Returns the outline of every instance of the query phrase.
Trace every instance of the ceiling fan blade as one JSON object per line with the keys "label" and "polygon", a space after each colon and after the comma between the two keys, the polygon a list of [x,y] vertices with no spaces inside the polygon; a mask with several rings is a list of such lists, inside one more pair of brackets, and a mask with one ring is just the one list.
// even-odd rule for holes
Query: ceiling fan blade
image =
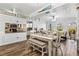
{"label": "ceiling fan blade", "polygon": [[4,9],[5,11],[10,12],[10,10],[8,9]]}
{"label": "ceiling fan blade", "polygon": [[2,9],[7,12],[16,14],[16,10],[15,9],[11,10],[7,9]]}

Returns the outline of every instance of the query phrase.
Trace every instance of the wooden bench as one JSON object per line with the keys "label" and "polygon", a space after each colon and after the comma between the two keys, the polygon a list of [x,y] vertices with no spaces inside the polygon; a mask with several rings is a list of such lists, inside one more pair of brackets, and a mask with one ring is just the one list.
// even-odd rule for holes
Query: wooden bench
{"label": "wooden bench", "polygon": [[41,41],[34,39],[29,39],[29,44],[33,49],[33,51],[36,50],[42,53],[42,57],[46,52],[47,54],[47,44]]}

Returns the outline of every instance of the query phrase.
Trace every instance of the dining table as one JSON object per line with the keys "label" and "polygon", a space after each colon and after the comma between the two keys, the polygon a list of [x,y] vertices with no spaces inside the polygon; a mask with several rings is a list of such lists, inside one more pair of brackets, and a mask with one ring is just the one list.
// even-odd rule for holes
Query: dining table
{"label": "dining table", "polygon": [[29,37],[33,38],[37,38],[39,40],[43,41],[48,42],[48,55],[51,56],[52,56],[53,52],[52,54],[52,46],[53,40],[56,40],[57,38],[57,36],[49,35],[36,34],[31,34],[31,36]]}

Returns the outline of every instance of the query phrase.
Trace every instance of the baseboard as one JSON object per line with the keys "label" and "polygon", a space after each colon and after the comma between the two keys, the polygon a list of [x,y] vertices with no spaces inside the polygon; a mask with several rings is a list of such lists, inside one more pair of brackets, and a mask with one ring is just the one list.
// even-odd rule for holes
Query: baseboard
{"label": "baseboard", "polygon": [[23,40],[21,41],[15,42],[7,44],[2,44],[0,47],[8,46],[9,45],[18,44],[24,42],[28,41],[27,40]]}

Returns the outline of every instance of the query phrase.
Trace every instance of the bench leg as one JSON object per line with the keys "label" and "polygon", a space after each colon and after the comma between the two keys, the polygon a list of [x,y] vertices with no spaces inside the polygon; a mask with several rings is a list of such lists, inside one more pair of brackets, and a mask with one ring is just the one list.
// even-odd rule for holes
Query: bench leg
{"label": "bench leg", "polygon": [[34,51],[35,51],[34,47],[33,50]]}
{"label": "bench leg", "polygon": [[44,56],[43,47],[42,49],[42,56]]}
{"label": "bench leg", "polygon": [[42,53],[42,56],[44,56],[44,53]]}
{"label": "bench leg", "polygon": [[34,47],[35,48],[33,44],[33,50],[34,52],[35,50]]}

